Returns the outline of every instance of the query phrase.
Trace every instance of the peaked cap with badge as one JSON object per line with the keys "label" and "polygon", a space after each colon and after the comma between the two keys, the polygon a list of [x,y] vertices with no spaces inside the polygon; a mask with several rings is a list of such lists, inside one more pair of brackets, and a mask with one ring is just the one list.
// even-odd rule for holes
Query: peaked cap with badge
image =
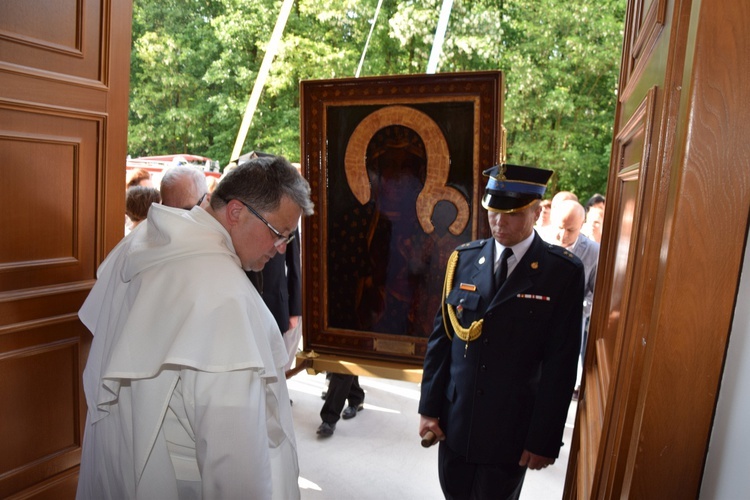
{"label": "peaked cap with badge", "polygon": [[502,163],[483,171],[483,175],[489,177],[482,203],[483,207],[489,211],[510,213],[522,210],[535,201],[542,198],[546,190],[546,185],[553,172],[549,170],[539,168]]}

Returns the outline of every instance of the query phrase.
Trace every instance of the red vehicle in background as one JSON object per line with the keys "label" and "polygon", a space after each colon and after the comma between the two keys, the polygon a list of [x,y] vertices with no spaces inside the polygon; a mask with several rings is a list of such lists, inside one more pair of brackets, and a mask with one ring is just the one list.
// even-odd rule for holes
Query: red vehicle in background
{"label": "red vehicle in background", "polygon": [[174,154],[172,155],[149,156],[134,158],[128,157],[126,164],[126,178],[134,169],[144,169],[151,173],[153,186],[158,187],[162,176],[166,170],[171,167],[180,165],[193,166],[202,171],[206,177],[213,177],[218,180],[221,176],[220,167],[220,162],[207,157],[187,154]]}

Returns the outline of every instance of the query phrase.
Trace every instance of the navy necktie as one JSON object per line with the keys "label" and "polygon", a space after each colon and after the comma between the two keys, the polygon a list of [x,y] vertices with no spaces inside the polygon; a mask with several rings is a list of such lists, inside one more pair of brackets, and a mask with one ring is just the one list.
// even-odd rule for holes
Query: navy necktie
{"label": "navy necktie", "polygon": [[495,289],[499,290],[506,279],[507,275],[508,267],[507,263],[508,259],[513,253],[512,248],[505,248],[501,255],[500,264],[497,270],[494,275]]}

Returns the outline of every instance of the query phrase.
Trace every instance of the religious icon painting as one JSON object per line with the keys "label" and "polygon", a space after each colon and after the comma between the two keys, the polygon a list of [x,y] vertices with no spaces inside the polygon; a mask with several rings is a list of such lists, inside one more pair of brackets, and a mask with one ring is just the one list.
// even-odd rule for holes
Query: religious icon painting
{"label": "religious icon painting", "polygon": [[464,242],[489,236],[487,221],[480,204],[485,181],[481,171],[498,163],[504,154],[502,137],[503,81],[500,71],[428,75],[412,75],[307,81],[301,82],[302,172],[310,183],[316,213],[303,222],[303,330],[305,350],[421,365],[429,336],[440,304],[446,264],[451,251]]}

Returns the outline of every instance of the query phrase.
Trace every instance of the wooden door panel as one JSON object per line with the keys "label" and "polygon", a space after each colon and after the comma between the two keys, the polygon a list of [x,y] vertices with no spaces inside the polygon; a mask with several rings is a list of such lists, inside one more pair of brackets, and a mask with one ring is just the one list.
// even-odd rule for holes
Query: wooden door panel
{"label": "wooden door panel", "polygon": [[[595,306],[604,310],[607,314],[599,314],[592,325],[583,382],[585,396],[579,404],[578,423],[581,455],[586,459],[579,461],[580,475],[578,489],[584,498],[605,472],[610,464],[609,457],[603,453],[600,442],[612,428],[619,428],[623,423],[622,417],[629,401],[628,392],[621,386],[623,378],[629,372],[634,355],[632,343],[628,340],[627,317],[631,302],[634,261],[636,256],[637,240],[644,215],[642,209],[645,192],[645,185],[652,133],[656,89],[652,89],[626,125],[622,128],[615,141],[611,175],[614,179],[608,194],[607,210],[616,222],[607,234],[605,243],[609,257],[601,264]],[[613,368],[620,378],[611,377]]]}
{"label": "wooden door panel", "polygon": [[47,16],[57,16],[53,18],[63,21],[64,26],[58,29],[50,30],[48,25],[39,15],[39,8],[45,4],[35,0],[6,0],[6,9],[3,24],[5,30],[16,35],[16,38],[41,42],[45,41],[56,46],[67,46],[73,48],[77,46],[77,29],[79,17],[79,4],[72,2],[60,2],[56,4],[48,5],[45,14]]}
{"label": "wooden door panel", "polygon": [[[65,111],[71,110],[97,112],[107,108],[108,93],[105,88],[95,82],[87,81],[85,85],[78,82],[73,86],[59,79],[57,75],[52,74],[34,75],[30,78],[30,73],[19,73],[14,65],[5,65],[0,60],[0,86],[4,95],[12,103],[27,102],[32,102],[36,105],[42,105]],[[60,100],[64,97],[64,105]]]}
{"label": "wooden door panel", "polygon": [[[638,232],[638,226],[644,190],[640,181],[644,176],[650,150],[655,89],[651,89],[629,121],[615,139],[612,175],[615,179],[613,192],[608,202],[608,209],[615,212],[614,218],[616,222],[607,238],[608,252],[612,256],[605,265],[605,282],[604,291],[596,300],[604,299],[607,320],[598,328],[597,341],[602,343],[601,349],[594,349],[606,356],[606,364],[611,366],[616,362],[622,338],[621,319],[627,308],[626,298],[629,292],[631,276],[628,269],[632,269],[634,256],[631,250]],[[602,388],[606,391],[609,384],[605,384]],[[607,398],[606,392],[602,395]]]}
{"label": "wooden door panel", "polygon": [[[631,446],[619,450],[625,479],[620,495],[634,498],[683,498],[704,497],[701,487],[708,448],[721,445],[709,442],[712,426],[720,425],[720,417],[715,414],[717,395],[731,376],[724,372],[727,351],[734,348],[729,339],[735,312],[747,307],[737,296],[747,240],[750,205],[750,145],[748,141],[750,118],[750,67],[747,56],[750,51],[750,3],[744,0],[694,0],[683,5],[686,29],[690,37],[686,45],[686,63],[672,87],[683,91],[676,123],[666,139],[676,143],[676,154],[672,157],[670,191],[665,193],[667,222],[663,238],[656,240],[660,265],[652,275],[660,286],[646,339],[647,348],[642,387],[631,434],[626,436]],[[747,472],[739,467],[740,475],[728,473],[729,482],[741,485]],[[739,406],[748,399],[730,397],[731,404]],[[675,460],[664,460],[667,453]]]}
{"label": "wooden door panel", "polygon": [[626,102],[633,91],[635,85],[640,81],[657,46],[658,41],[664,27],[667,10],[667,0],[637,0],[630,2],[631,22],[630,20],[631,31],[626,41],[629,45],[623,56],[623,64],[620,77],[620,102]]}
{"label": "wooden door panel", "polygon": [[[746,22],[749,5],[745,0],[629,0],[623,51],[620,101],[616,109],[615,132],[602,246],[583,382],[564,498],[698,498],[734,307],[737,279],[746,242],[750,175],[747,168],[748,65],[737,62],[750,50],[750,34]],[[716,213],[729,213],[731,217],[716,217]]]}
{"label": "wooden door panel", "polygon": [[4,0],[0,9],[0,59],[6,65],[17,65],[23,72],[41,74],[68,82],[73,78],[98,82],[102,81],[102,68],[106,67],[102,55],[106,53],[106,44],[99,45],[107,37],[102,28],[102,14],[109,2],[96,1]]}
{"label": "wooden door panel", "polygon": [[[31,348],[7,352],[0,362],[1,370],[10,375],[0,380],[0,396],[5,401],[14,401],[15,411],[10,411],[12,405],[5,405],[0,414],[4,425],[0,432],[0,438],[6,446],[17,449],[18,453],[0,456],[0,474],[9,474],[31,462],[38,463],[67,450],[80,445],[75,426],[75,422],[78,412],[74,381],[73,377],[59,377],[58,373],[73,373],[77,350],[76,339],[63,339],[63,344],[37,345]],[[66,409],[53,417],[47,410],[48,406]]]}
{"label": "wooden door panel", "polygon": [[76,465],[80,460],[81,432],[85,409],[80,393],[79,382],[82,370],[81,357],[85,351],[80,344],[85,331],[74,313],[55,321],[39,321],[0,330],[0,397],[0,401],[13,403],[0,405],[0,441],[5,449],[14,452],[0,454],[0,497],[4,498],[17,491],[22,490]]}
{"label": "wooden door panel", "polygon": [[91,337],[76,315],[95,280],[95,271],[109,250],[123,237],[131,4],[130,0],[1,0],[0,5],[0,170],[3,180],[2,199],[7,209],[0,212],[0,498],[75,498],[85,410],[81,379]]}
{"label": "wooden door panel", "polygon": [[93,279],[95,274],[95,247],[86,243],[96,231],[96,174],[101,168],[98,141],[102,118],[93,116],[61,115],[54,110],[39,108],[20,109],[5,107],[0,105],[0,157],[19,168],[7,168],[3,176],[13,188],[4,195],[4,200],[15,209],[0,215],[0,292],[67,283]]}
{"label": "wooden door panel", "polygon": [[0,294],[0,335],[6,329],[18,324],[30,322],[43,318],[57,318],[76,311],[84,301],[92,285],[92,280],[80,283],[29,289]]}

